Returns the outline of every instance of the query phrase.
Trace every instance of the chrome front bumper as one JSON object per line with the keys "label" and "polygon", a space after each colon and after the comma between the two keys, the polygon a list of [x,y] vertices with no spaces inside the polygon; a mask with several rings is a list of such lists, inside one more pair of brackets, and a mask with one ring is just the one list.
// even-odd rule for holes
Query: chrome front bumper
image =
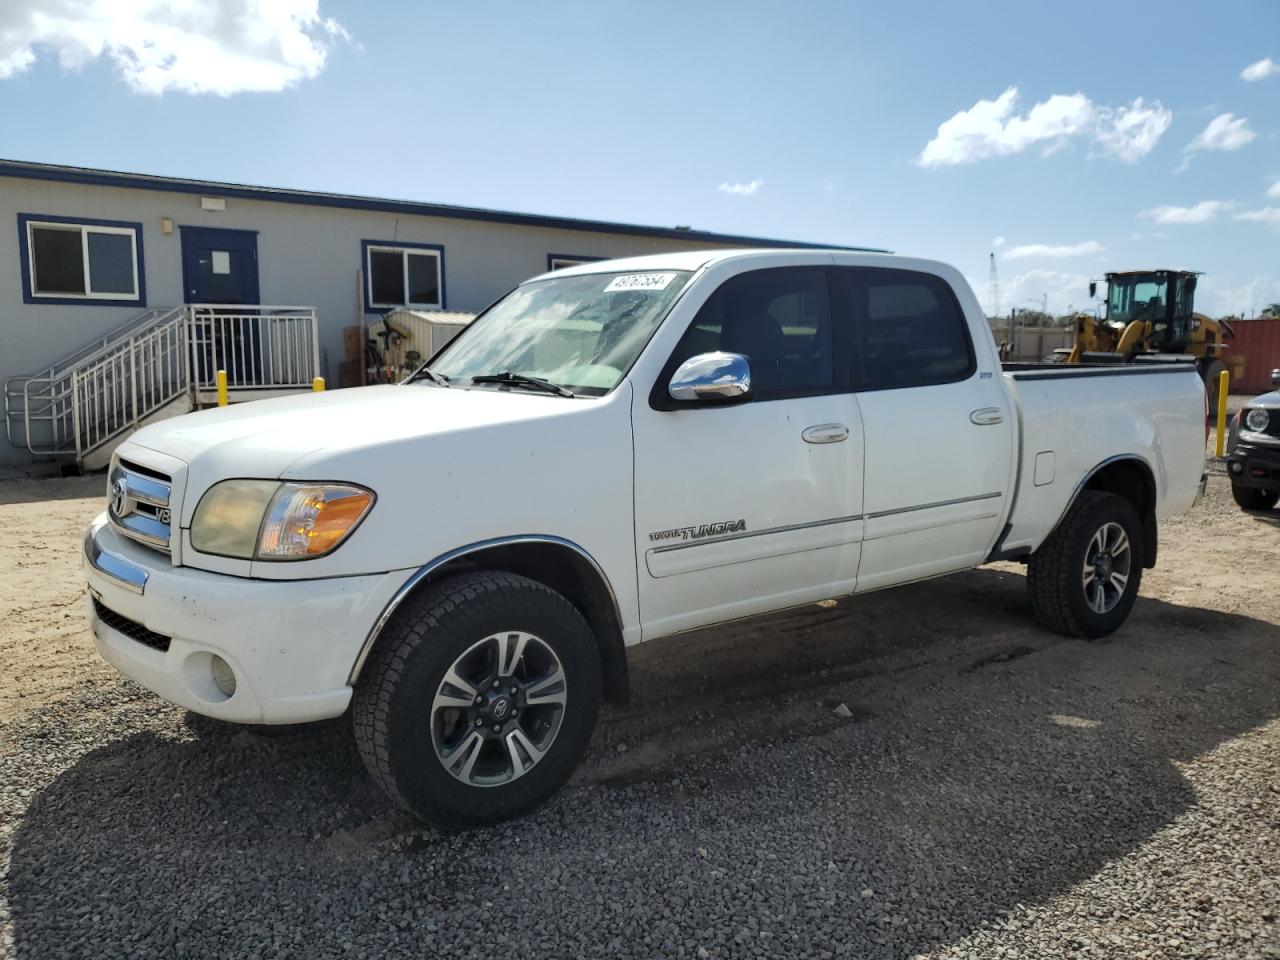
{"label": "chrome front bumper", "polygon": [[[343,714],[353,693],[347,678],[371,626],[411,571],[325,579],[277,581],[237,577],[172,564],[169,556],[129,540],[112,527],[104,513],[93,521],[84,537],[84,572],[91,598],[86,604],[89,621],[100,655],[124,674],[173,703],[205,715],[240,723],[288,723],[312,721]],[[215,656],[227,664],[237,680],[232,695],[218,689],[211,675]]]}
{"label": "chrome front bumper", "polygon": [[149,575],[145,569],[130,562],[120,555],[106,551],[98,543],[95,535],[98,528],[91,526],[86,530],[84,538],[84,552],[86,561],[89,566],[120,587],[138,595],[143,595]]}

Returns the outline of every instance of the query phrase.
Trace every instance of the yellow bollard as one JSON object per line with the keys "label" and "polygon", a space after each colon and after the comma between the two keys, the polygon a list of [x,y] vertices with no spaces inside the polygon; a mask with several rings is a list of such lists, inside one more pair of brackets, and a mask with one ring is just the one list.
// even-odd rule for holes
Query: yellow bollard
{"label": "yellow bollard", "polygon": [[315,377],[312,382],[312,388],[314,392],[323,392],[325,389],[325,379],[322,377]]}
{"label": "yellow bollard", "polygon": [[1225,457],[1225,435],[1227,420],[1229,370],[1223,369],[1219,376],[1218,395],[1217,428],[1215,454],[1217,458]]}
{"label": "yellow bollard", "polygon": [[221,407],[228,405],[228,392],[227,377],[226,370],[216,370],[217,405]]}

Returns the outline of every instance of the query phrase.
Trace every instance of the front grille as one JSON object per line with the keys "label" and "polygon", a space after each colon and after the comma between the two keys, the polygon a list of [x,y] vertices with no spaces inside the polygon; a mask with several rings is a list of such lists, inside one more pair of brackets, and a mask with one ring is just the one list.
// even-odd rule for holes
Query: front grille
{"label": "front grille", "polygon": [[148,647],[163,652],[168,652],[172,638],[154,632],[137,622],[109,609],[94,596],[93,605],[98,619],[114,630]]}
{"label": "front grille", "polygon": [[109,474],[108,493],[108,516],[115,530],[127,537],[149,547],[170,553],[171,521],[173,505],[171,501],[171,477],[151,469],[122,459],[114,463]]}

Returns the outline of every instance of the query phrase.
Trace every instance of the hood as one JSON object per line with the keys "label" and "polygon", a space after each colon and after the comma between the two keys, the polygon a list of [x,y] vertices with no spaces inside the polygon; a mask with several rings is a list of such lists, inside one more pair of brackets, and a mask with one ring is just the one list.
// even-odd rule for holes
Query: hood
{"label": "hood", "polygon": [[1253,407],[1264,407],[1270,409],[1280,409],[1280,390],[1277,390],[1257,396],[1248,401],[1244,406]]}
{"label": "hood", "polygon": [[188,463],[188,474],[199,487],[229,477],[286,477],[292,464],[312,453],[352,455],[388,444],[400,444],[466,430],[572,415],[595,401],[526,392],[441,387],[416,383],[401,385],[384,385],[302,394],[211,409],[154,423],[137,431],[126,441]]}

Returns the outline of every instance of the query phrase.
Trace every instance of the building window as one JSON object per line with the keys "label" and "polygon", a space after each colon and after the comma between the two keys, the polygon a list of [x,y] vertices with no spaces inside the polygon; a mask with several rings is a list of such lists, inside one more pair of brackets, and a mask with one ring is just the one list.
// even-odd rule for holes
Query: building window
{"label": "building window", "polygon": [[107,221],[81,221],[67,218],[20,214],[19,227],[25,302],[31,303],[104,303],[141,305],[144,300],[142,260],[141,224]]}
{"label": "building window", "polygon": [[364,241],[366,283],[365,288],[366,308],[372,310],[402,306],[444,309],[443,247],[434,245],[401,244]]}
{"label": "building window", "polygon": [[588,263],[597,262],[607,258],[586,256],[555,254],[547,254],[547,268],[548,272]]}

